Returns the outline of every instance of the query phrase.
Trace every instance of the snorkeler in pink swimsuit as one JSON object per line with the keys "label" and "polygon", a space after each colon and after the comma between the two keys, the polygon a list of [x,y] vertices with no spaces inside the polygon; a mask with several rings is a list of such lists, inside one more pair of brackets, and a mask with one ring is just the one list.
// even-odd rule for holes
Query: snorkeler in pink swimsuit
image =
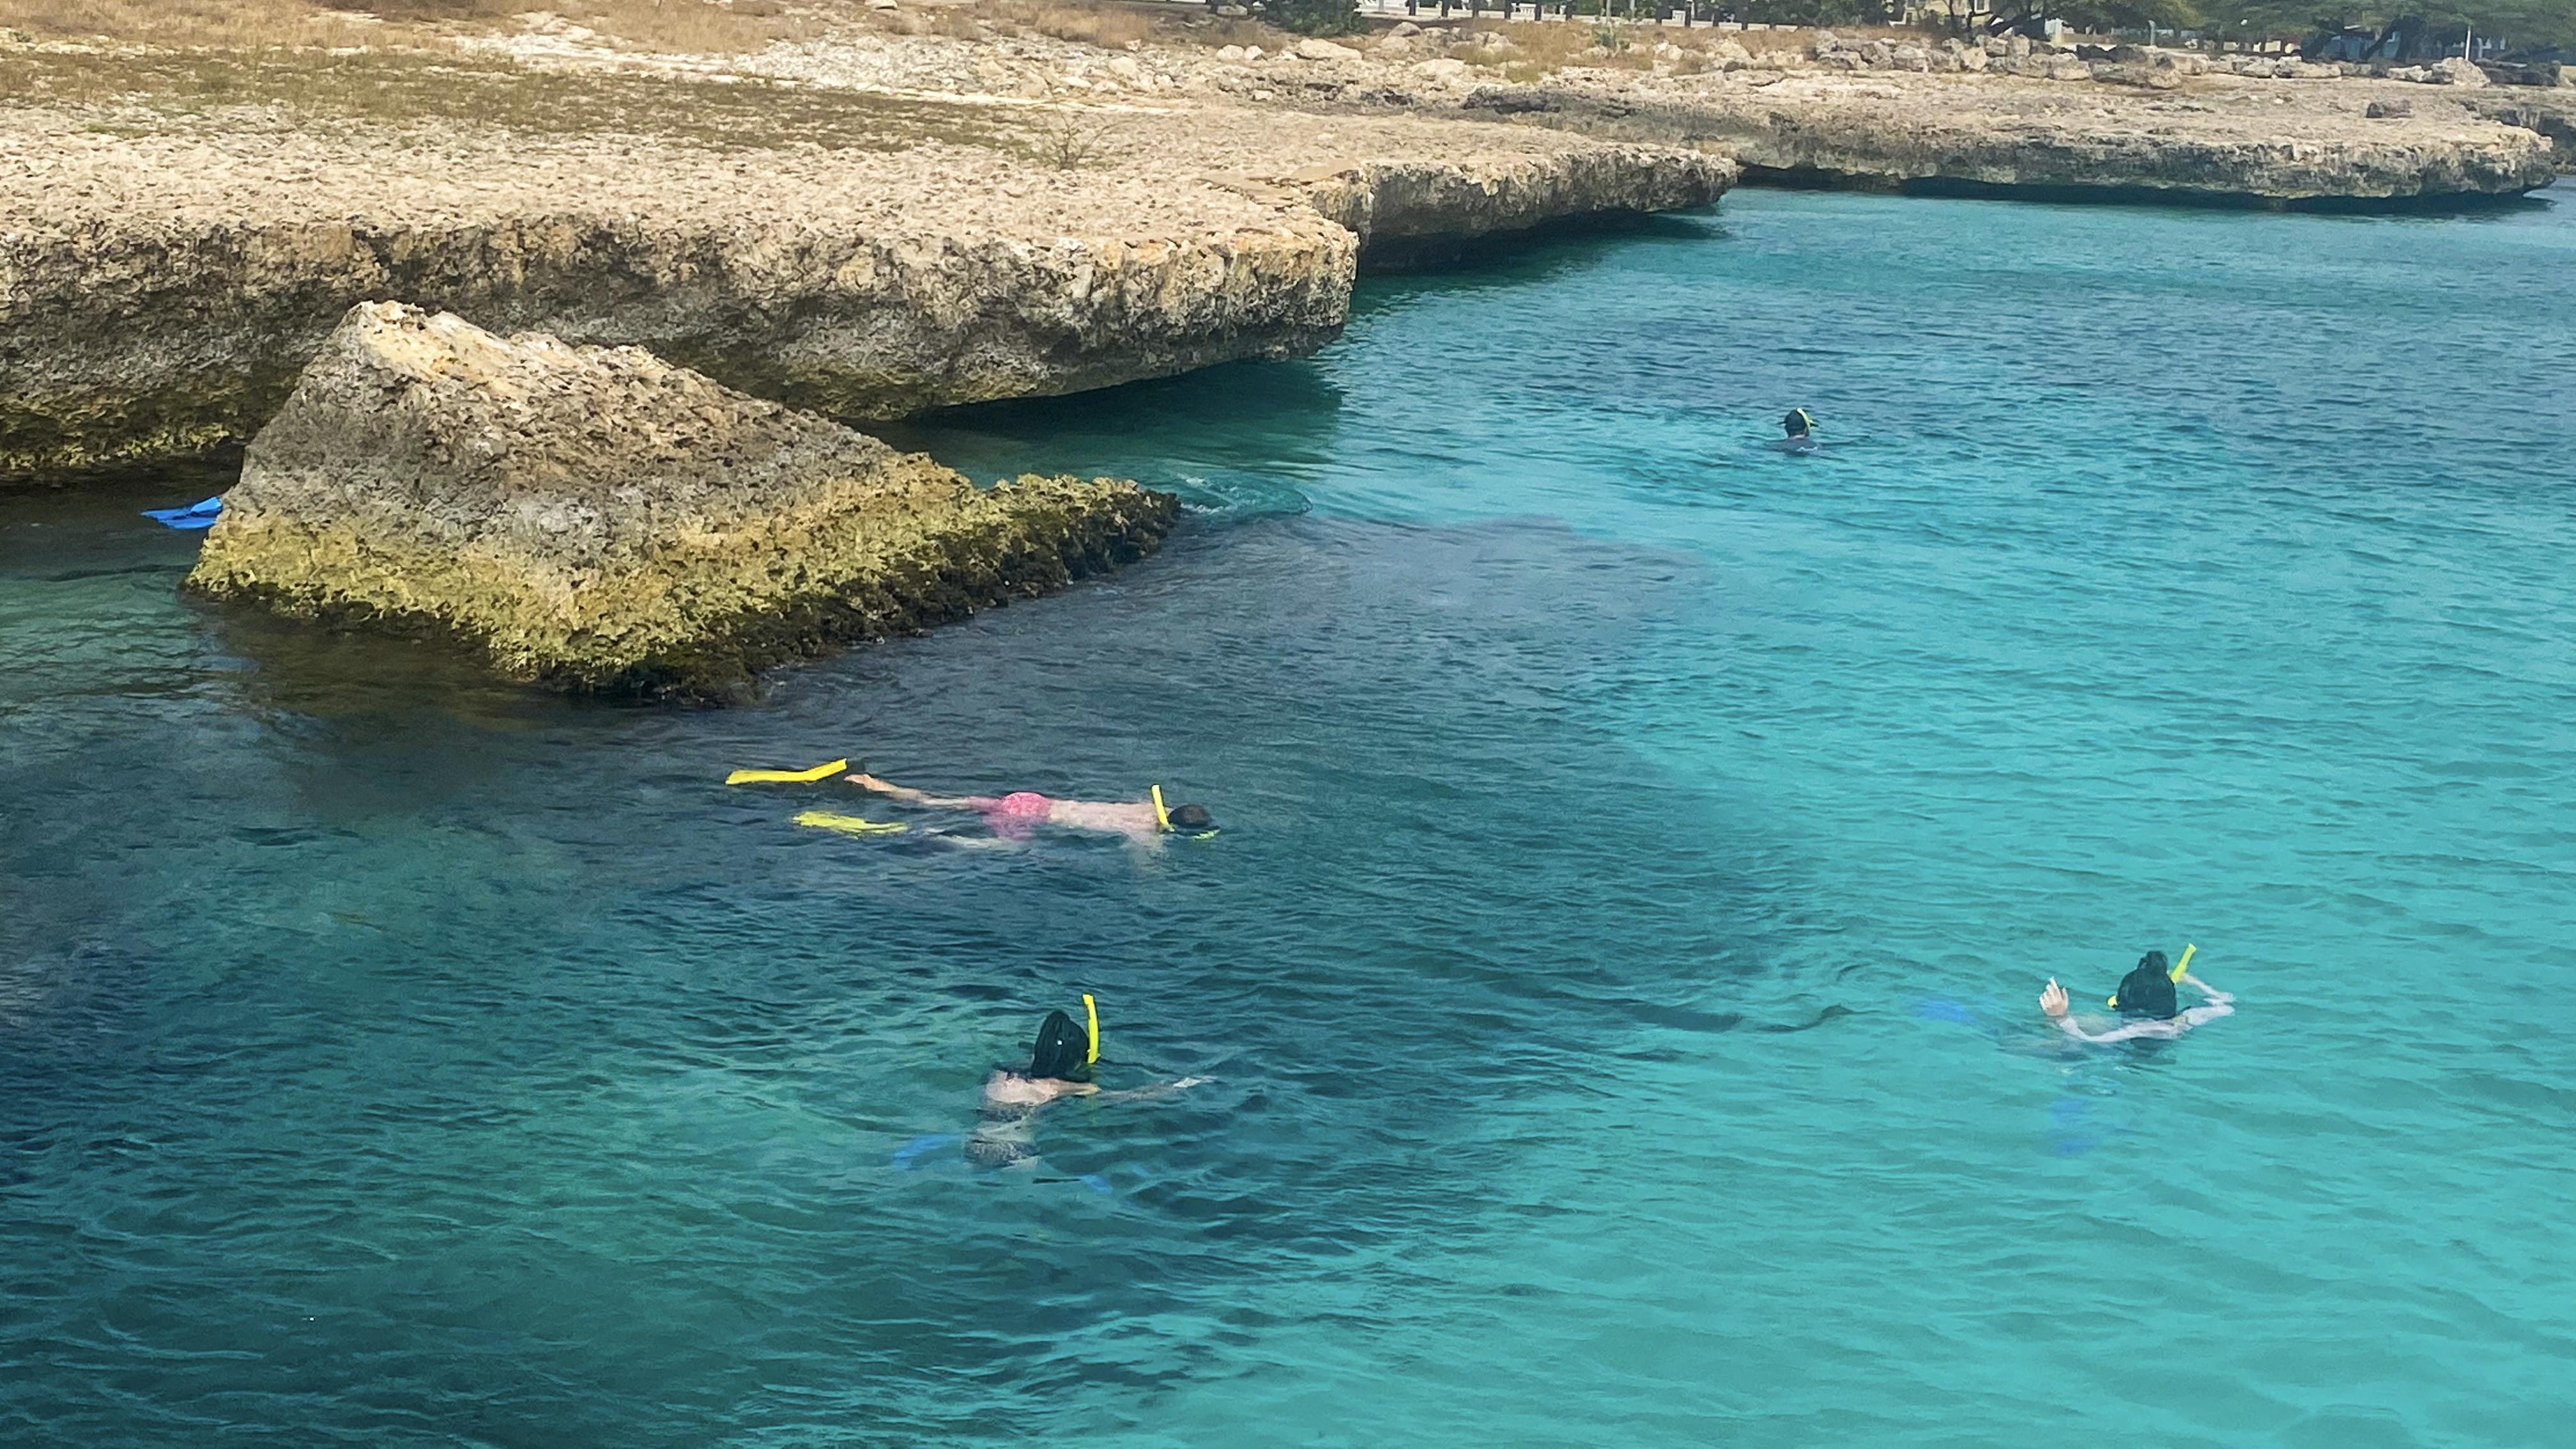
{"label": "snorkeler in pink swimsuit", "polygon": [[1214,829],[1213,819],[1203,805],[1183,804],[1163,813],[1154,801],[1108,802],[1057,800],[1032,792],[1015,792],[999,797],[941,797],[895,785],[862,771],[845,777],[851,783],[908,804],[979,812],[998,839],[1021,842],[1030,838],[1039,824],[1122,836],[1141,846],[1157,849],[1166,830],[1202,832]]}

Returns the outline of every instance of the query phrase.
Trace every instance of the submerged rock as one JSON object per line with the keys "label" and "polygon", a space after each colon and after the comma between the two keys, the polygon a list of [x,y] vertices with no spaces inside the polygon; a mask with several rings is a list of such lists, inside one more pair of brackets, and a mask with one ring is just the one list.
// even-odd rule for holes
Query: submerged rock
{"label": "submerged rock", "polygon": [[970,613],[1151,553],[1178,517],[1176,499],[1123,481],[1028,477],[984,491],[949,469],[823,419],[734,391],[636,348],[572,347],[542,333],[500,338],[458,318],[390,302],[355,306],[304,372],[282,411],[255,437],[189,583],[209,596],[254,600],[284,613],[446,631],[483,650],[504,674],[591,690],[723,694],[768,664]]}

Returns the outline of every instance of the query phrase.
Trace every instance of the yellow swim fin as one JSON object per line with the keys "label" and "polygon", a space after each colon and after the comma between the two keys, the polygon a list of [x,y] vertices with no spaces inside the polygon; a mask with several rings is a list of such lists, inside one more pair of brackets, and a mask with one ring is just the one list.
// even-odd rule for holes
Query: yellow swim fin
{"label": "yellow swim fin", "polygon": [[724,780],[727,785],[755,783],[813,783],[847,771],[849,763],[846,759],[840,759],[806,769],[794,771],[780,770],[744,769],[732,771]]}
{"label": "yellow swim fin", "polygon": [[909,829],[908,824],[903,822],[876,822],[859,817],[809,810],[792,817],[795,824],[853,835],[871,835],[901,833]]}

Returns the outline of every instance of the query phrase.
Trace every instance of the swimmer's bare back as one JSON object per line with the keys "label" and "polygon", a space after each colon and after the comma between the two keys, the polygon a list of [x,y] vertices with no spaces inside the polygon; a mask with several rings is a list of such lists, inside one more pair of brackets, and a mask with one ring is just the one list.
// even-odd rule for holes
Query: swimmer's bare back
{"label": "swimmer's bare back", "polygon": [[983,1103],[989,1107],[1037,1107],[1062,1096],[1099,1094],[1100,1090],[1095,1084],[1052,1078],[1033,1078],[1006,1071],[996,1071],[988,1077],[983,1090]]}
{"label": "swimmer's bare back", "polygon": [[1103,1102],[1143,1100],[1159,1097],[1205,1083],[1208,1079],[1192,1076],[1143,1088],[1120,1091],[1104,1091],[1095,1084],[1055,1078],[1033,1078],[1009,1071],[996,1070],[987,1078],[983,1090],[983,1103],[987,1108],[1037,1107],[1064,1096],[1088,1096]]}
{"label": "swimmer's bare back", "polygon": [[844,777],[851,783],[903,802],[933,807],[975,811],[984,815],[1000,835],[1016,835],[1035,823],[1119,836],[1142,848],[1159,849],[1163,840],[1152,802],[1107,802],[1055,800],[1025,791],[1001,797],[939,797],[895,785],[863,772]]}

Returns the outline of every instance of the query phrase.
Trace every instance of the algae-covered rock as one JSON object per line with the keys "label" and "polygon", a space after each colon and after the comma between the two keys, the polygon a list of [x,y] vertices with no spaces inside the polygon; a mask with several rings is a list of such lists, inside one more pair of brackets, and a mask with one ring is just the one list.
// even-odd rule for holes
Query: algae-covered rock
{"label": "algae-covered rock", "polygon": [[720,694],[770,663],[968,613],[1136,559],[1156,548],[1178,515],[1174,498],[1123,481],[1028,477],[986,491],[939,464],[814,416],[735,392],[636,348],[572,347],[539,333],[500,338],[453,316],[386,302],[355,306],[304,372],[284,407],[254,440],[189,583],[210,596],[252,599],[289,614],[445,630],[484,650],[504,674],[591,689]]}

